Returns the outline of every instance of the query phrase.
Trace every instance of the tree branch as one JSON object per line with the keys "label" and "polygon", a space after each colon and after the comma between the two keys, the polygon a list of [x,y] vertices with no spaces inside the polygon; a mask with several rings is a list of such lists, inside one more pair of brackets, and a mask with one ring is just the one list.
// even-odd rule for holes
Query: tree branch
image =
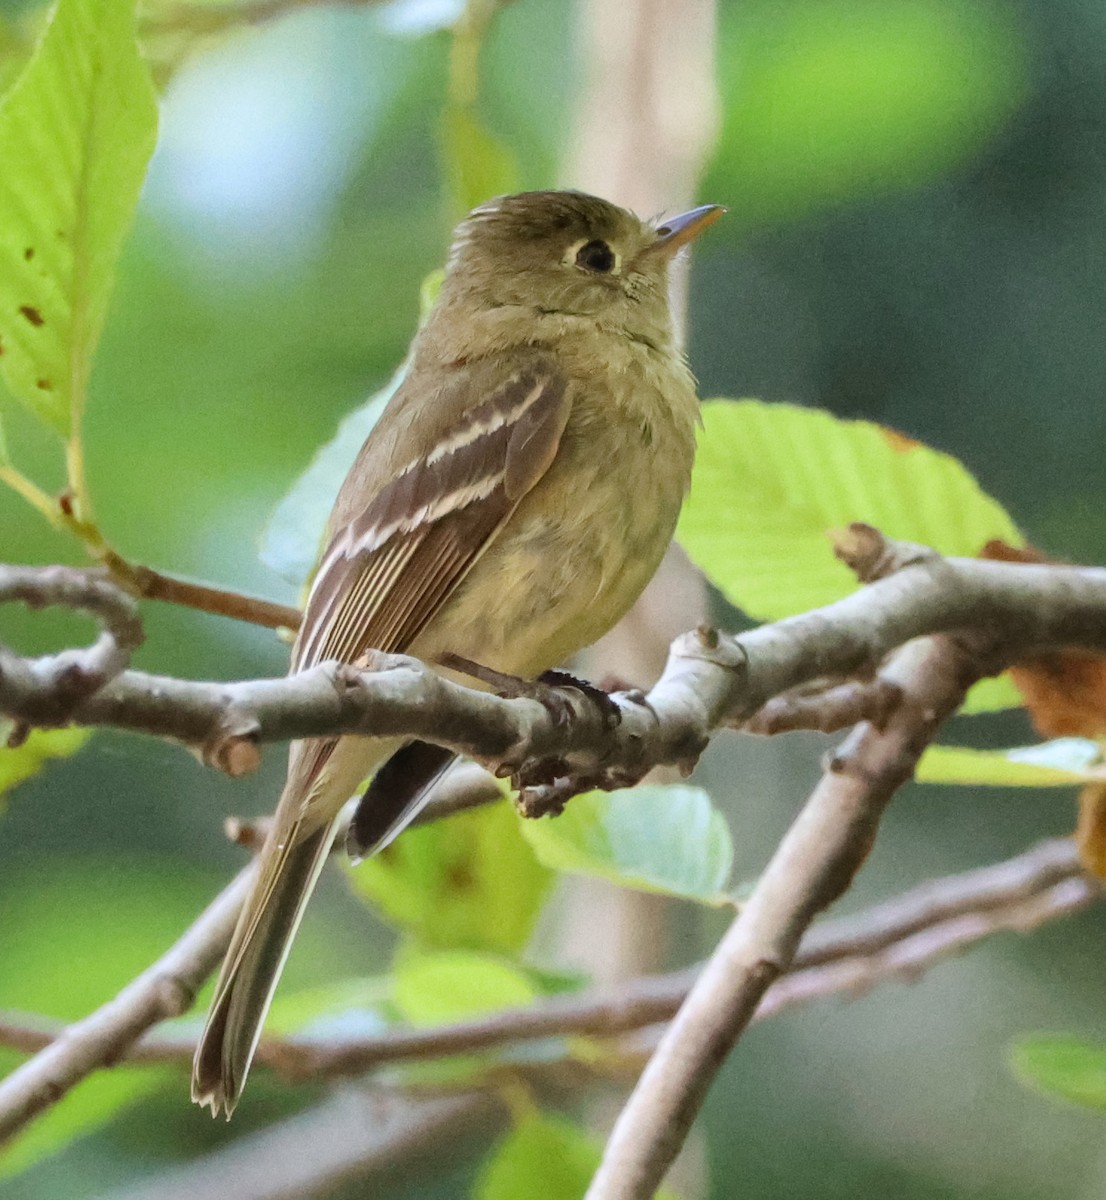
{"label": "tree branch", "polygon": [[184,1013],[193,1003],[196,993],[223,957],[240,910],[253,880],[254,867],[252,863],[225,888],[167,953],[125,987],[116,997],[84,1019],[66,1028],[49,1046],[0,1082],[0,1146],[17,1133],[30,1119],[52,1105],[92,1071],[115,1063],[148,1028],[160,1021]]}
{"label": "tree branch", "polygon": [[[981,644],[970,649],[945,634],[910,641],[893,655],[878,675],[901,699],[880,730],[867,721],[856,728],[829,762],[826,773],[772,857],[749,900],[723,938],[663,1036],[614,1126],[601,1164],[587,1192],[587,1200],[646,1200],[654,1195],[683,1144],[718,1069],[754,1015],[769,987],[791,966],[801,938],[816,915],[846,891],[874,841],[882,813],[897,789],[909,778],[922,751],[941,724],[958,707],[968,686],[977,679]],[[933,552],[887,542],[867,527],[853,527],[837,548],[861,578],[897,583],[916,566],[934,566]]]}
{"label": "tree branch", "polygon": [[[411,1157],[456,1144],[456,1137],[477,1126],[485,1137],[505,1119],[506,1111],[488,1090],[429,1097],[346,1089],[304,1113],[148,1180],[112,1196],[112,1200],[213,1200],[225,1195],[231,1177],[240,1200],[284,1200],[329,1195],[337,1183],[357,1179],[363,1184]],[[909,962],[911,974],[966,943],[938,936],[940,931],[968,922],[981,937],[981,926],[1022,929],[1031,909],[1035,918],[1049,919],[1101,894],[1099,884],[1079,874],[1075,850],[1070,841],[1051,841],[997,866],[932,881],[864,914],[823,923],[806,941],[819,943],[801,952],[796,962],[847,948],[850,958],[795,971],[775,985],[757,1011],[757,1020],[813,996],[812,981],[832,974],[838,981],[863,947],[877,961],[903,960],[902,947],[919,945],[918,931],[928,942],[928,958]],[[654,1039],[636,1039],[628,1063]],[[895,929],[906,934],[906,941],[885,942]],[[874,982],[870,976],[852,982],[866,986]],[[1067,901],[1057,899],[1061,892],[1070,892]]]}
{"label": "tree branch", "polygon": [[[255,765],[257,744],[296,737],[349,733],[414,736],[438,743],[509,773],[545,762],[562,762],[581,777],[621,772],[629,779],[656,765],[692,766],[716,727],[749,719],[767,700],[814,678],[873,669],[886,654],[910,639],[945,630],[981,630],[993,639],[983,671],[1046,649],[1067,646],[1106,650],[1106,570],[951,559],[885,541],[873,529],[866,532],[882,554],[912,552],[903,568],[834,604],[730,638],[707,630],[681,636],[673,644],[664,674],[643,703],[627,694],[616,696],[622,719],[613,729],[601,708],[577,692],[568,692],[571,718],[566,722],[533,699],[507,700],[456,685],[414,659],[370,653],[365,671],[332,662],[285,679],[226,683],[191,682],[127,671],[71,707],[69,719],[83,725],[102,725],[168,737],[201,747],[208,762],[235,773]],[[0,681],[0,712],[29,725],[57,724],[60,718],[53,689],[8,654]],[[64,602],[44,574],[38,594],[43,602]],[[11,569],[0,569],[0,595]]]}
{"label": "tree branch", "polygon": [[141,598],[157,600],[273,629],[298,630],[303,614],[298,608],[242,593],[190,581],[146,566],[123,563],[125,583]]}
{"label": "tree branch", "polygon": [[[124,670],[89,696],[80,687],[59,706],[56,663],[65,656],[29,661],[5,651],[0,664],[0,711],[26,724],[54,724],[68,720],[140,730],[204,746],[209,760],[233,771],[261,741],[343,732],[421,736],[512,772],[551,759],[576,772],[619,770],[629,774],[659,763],[691,764],[716,727],[749,717],[770,698],[814,678],[871,668],[893,647],[936,629],[1001,629],[1003,657],[1066,644],[1106,650],[1106,570],[941,559],[929,551],[890,543],[868,527],[853,527],[847,556],[873,571],[902,568],[834,605],[731,638],[703,631],[676,639],[663,677],[644,702],[628,694],[617,698],[623,720],[613,730],[604,711],[580,693],[569,692],[570,720],[563,724],[536,700],[505,700],[458,686],[412,659],[374,655],[370,672],[332,664],[287,679],[230,684],[192,683]],[[926,736],[958,700],[967,678],[947,674],[965,665],[965,652],[949,637],[908,645],[880,675],[904,697],[880,734],[868,726],[850,740],[767,871],[748,906],[689,997],[686,1012],[702,1012],[704,1003],[721,1019],[703,1024],[695,1053],[720,1054],[748,1019],[771,980],[789,964],[798,938],[815,913],[848,884],[891,791],[907,776]],[[171,951],[103,1009],[79,1024],[0,1085],[0,1141],[98,1066],[114,1061],[151,1023],[182,1010],[223,951],[249,872],[240,875]],[[0,598],[85,607],[106,624],[84,679],[117,670],[139,635],[131,599],[116,594],[99,573],[0,568]],[[684,1071],[681,1096],[670,1090],[652,1171],[677,1144],[707,1085],[708,1071],[696,1082]],[[683,1014],[670,1035],[677,1045],[694,1019]],[[635,1128],[637,1099],[619,1129]],[[663,1111],[650,1098],[651,1122]],[[653,1094],[648,1070],[640,1087]]]}
{"label": "tree branch", "polygon": [[[907,974],[913,977],[948,955],[1001,931],[1024,932],[1083,907],[1101,895],[1101,884],[1083,872],[1074,842],[1066,838],[1042,843],[1008,861],[929,882],[864,912],[818,925],[805,938],[788,973],[769,989],[754,1018],[759,1021],[794,1005],[839,994],[865,990],[886,979]],[[355,1077],[386,1064],[479,1051],[546,1038],[578,1036],[609,1037],[664,1022],[674,1016],[702,968],[695,967],[576,995],[551,997],[526,1008],[505,1010],[491,1016],[428,1029],[400,1029],[370,1037],[265,1037],[256,1062],[297,1080]],[[65,1024],[36,1014],[0,1013],[0,1043],[30,1054],[49,1047],[65,1032]],[[161,1033],[144,1036],[122,1056],[128,1062],[188,1065],[194,1052],[195,1040],[187,1034]]]}

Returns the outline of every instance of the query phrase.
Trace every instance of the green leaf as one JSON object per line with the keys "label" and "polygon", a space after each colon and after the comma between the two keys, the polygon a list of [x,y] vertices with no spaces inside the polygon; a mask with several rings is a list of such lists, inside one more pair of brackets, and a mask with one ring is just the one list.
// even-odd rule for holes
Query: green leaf
{"label": "green leaf", "polygon": [[365,440],[402,381],[406,368],[400,367],[384,387],[342,420],[334,437],[318,450],[311,463],[274,511],[262,535],[260,558],[267,566],[292,583],[303,585],[311,574],[320,551],[327,519],[341,485]]}
{"label": "green leaf", "polygon": [[644,786],[612,792],[591,792],[574,798],[560,817],[523,822],[523,832],[541,862],[550,868],[607,879],[623,886],[682,897],[709,904],[728,903],[725,892],[733,863],[733,847],[727,825],[702,789],[684,786]]}
{"label": "green leaf", "polygon": [[410,830],[375,856],[348,871],[356,892],[376,905],[386,917],[426,946],[512,952],[525,945],[554,879],[553,873],[540,864],[520,831],[520,820],[508,803],[493,804]]}
{"label": "green leaf", "polygon": [[1080,738],[1063,738],[1037,745],[1001,750],[983,750],[944,746],[930,746],[923,755],[914,774],[917,781],[926,783],[995,786],[1056,787],[1106,781],[1106,769],[1100,748],[1095,742]]}
{"label": "green leaf", "polygon": [[9,748],[5,743],[11,727],[10,722],[0,720],[0,807],[7,793],[24,781],[40,772],[51,759],[70,756],[84,744],[90,735],[91,730],[75,727],[50,730],[33,730],[24,742],[16,748]]}
{"label": "green leaf", "polygon": [[1000,711],[1024,706],[1024,699],[1007,672],[1000,675],[984,678],[974,685],[969,691],[960,712],[968,715]]}
{"label": "green leaf", "polygon": [[954,458],[870,422],[843,420],[820,410],[748,400],[712,400],[703,405],[704,423],[690,493],[679,522],[678,538],[693,559],[732,603],[757,619],[776,620],[838,600],[857,588],[855,578],[833,555],[827,533],[855,521],[869,522],[891,537],[923,543],[949,555],[976,555],[990,538],[1021,546],[1023,539],[1003,507],[983,492],[971,474]]}
{"label": "green leaf", "polygon": [[[0,875],[0,1007],[50,1015],[67,1021],[79,1019],[108,1000],[170,946],[210,894],[215,881],[190,869],[179,860],[54,858],[51,872],[43,872],[40,864],[14,865]],[[171,1078],[181,1080],[177,1070],[117,1067],[84,1081],[0,1154],[0,1175],[21,1170],[58,1149],[77,1136],[90,1133]],[[0,1048],[0,1077],[15,1067],[21,1057]]]}
{"label": "green leaf", "polygon": [[485,128],[469,108],[451,107],[443,116],[443,137],[446,169],[452,195],[459,212],[466,212],[493,196],[518,191],[518,166],[511,151]]}
{"label": "green leaf", "polygon": [[938,176],[973,154],[1002,128],[1027,94],[1027,56],[1016,13],[1009,9],[944,0],[883,0],[877,5],[863,2],[780,4],[774,0],[755,0],[736,9],[719,52],[725,118],[717,161],[703,194],[724,194],[737,222],[755,225],[792,219],[869,194],[910,187]]}
{"label": "green leaf", "polygon": [[430,1025],[462,1020],[506,1008],[526,1007],[538,997],[539,991],[530,977],[518,967],[500,958],[473,951],[452,950],[432,953],[414,952],[400,955],[394,969],[392,998],[400,1014],[414,1025]]}
{"label": "green leaf", "polygon": [[83,408],[92,357],[102,329],[116,262],[133,213],[156,138],[157,108],[150,79],[135,42],[133,5],[117,0],[60,0],[39,48],[0,105],[0,341],[0,370],[13,395],[62,436],[68,436]]}
{"label": "green leaf", "polygon": [[[482,1167],[473,1192],[474,1200],[517,1200],[521,1197],[539,1197],[543,1200],[582,1200],[601,1159],[601,1143],[581,1128],[563,1118],[537,1114],[524,1120],[496,1145]],[[670,1189],[662,1189],[656,1193],[657,1200],[676,1200],[676,1195]]]}
{"label": "green leaf", "polygon": [[265,1026],[274,1032],[284,1034],[306,1031],[314,1034],[323,1032],[365,1036],[383,1034],[391,1024],[383,1013],[390,993],[391,981],[386,976],[347,979],[285,994],[278,991]]}
{"label": "green leaf", "polygon": [[1040,1033],[1026,1036],[1014,1043],[1010,1050],[1010,1066],[1022,1082],[1047,1094],[1086,1107],[1106,1110],[1106,1048],[1088,1043],[1068,1035]]}

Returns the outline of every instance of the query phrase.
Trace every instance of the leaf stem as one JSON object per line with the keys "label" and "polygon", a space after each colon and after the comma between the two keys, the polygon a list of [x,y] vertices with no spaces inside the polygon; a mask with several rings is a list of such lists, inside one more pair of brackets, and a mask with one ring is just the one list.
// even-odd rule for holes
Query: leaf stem
{"label": "leaf stem", "polygon": [[56,499],[45,491],[9,463],[0,464],[0,482],[3,482],[30,504],[56,529],[63,529],[67,527],[66,519]]}
{"label": "leaf stem", "polygon": [[121,587],[136,597],[161,601],[274,629],[298,629],[302,615],[298,608],[230,590],[193,582],[129,561],[112,548],[95,522],[88,518],[89,506],[74,495],[74,481],[86,488],[80,451],[67,454],[70,488],[60,500],[40,487],[11,464],[0,462],[0,480],[24,499],[56,529],[70,533],[82,543],[89,556],[103,565]]}

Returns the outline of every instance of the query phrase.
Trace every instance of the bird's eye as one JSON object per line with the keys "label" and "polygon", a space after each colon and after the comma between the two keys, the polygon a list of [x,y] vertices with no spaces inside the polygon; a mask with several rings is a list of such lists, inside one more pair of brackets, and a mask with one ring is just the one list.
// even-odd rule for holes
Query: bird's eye
{"label": "bird's eye", "polygon": [[615,267],[617,260],[615,253],[607,243],[601,240],[592,240],[583,245],[577,252],[575,258],[576,265],[597,273],[609,273]]}

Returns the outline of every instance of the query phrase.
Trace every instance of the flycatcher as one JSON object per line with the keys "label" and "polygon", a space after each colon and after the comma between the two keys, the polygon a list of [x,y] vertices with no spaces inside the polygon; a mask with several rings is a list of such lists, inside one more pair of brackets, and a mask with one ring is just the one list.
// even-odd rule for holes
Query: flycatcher
{"label": "flycatcher", "polygon": [[[474,210],[456,230],[438,301],[413,343],[407,375],[362,448],[338,495],[292,659],[293,673],[330,659],[353,663],[369,648],[415,655],[432,664],[451,653],[512,676],[532,678],[596,640],[625,614],[653,575],[668,545],[690,480],[698,412],[694,379],[672,337],[667,272],[672,257],[725,210],[707,205],[655,226],[604,200],[573,192],[536,192],[497,198]],[[291,745],[287,781],[223,966],[193,1067],[192,1099],[230,1116],[239,1099],[275,988],[304,909],[332,844],[340,811],[374,771],[350,827],[349,848],[358,855],[381,848],[410,821],[451,755],[425,743],[345,735],[299,741]]]}

